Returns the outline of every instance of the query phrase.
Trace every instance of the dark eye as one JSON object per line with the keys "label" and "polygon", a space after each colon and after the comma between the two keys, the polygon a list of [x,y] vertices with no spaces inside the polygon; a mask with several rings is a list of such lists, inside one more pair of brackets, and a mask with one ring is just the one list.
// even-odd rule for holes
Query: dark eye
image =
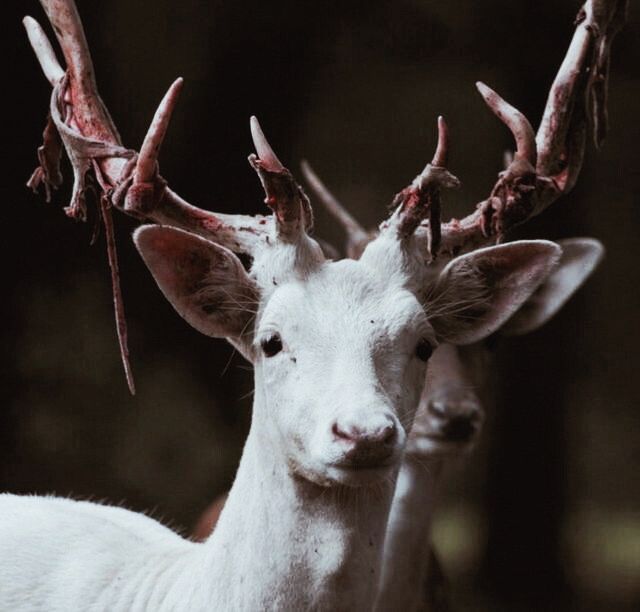
{"label": "dark eye", "polygon": [[281,351],[283,347],[281,339],[279,334],[274,334],[269,337],[261,341],[261,347],[266,357],[272,357]]}
{"label": "dark eye", "polygon": [[431,344],[426,340],[422,339],[418,344],[416,348],[416,355],[422,362],[427,362],[431,356],[433,352],[433,348]]}

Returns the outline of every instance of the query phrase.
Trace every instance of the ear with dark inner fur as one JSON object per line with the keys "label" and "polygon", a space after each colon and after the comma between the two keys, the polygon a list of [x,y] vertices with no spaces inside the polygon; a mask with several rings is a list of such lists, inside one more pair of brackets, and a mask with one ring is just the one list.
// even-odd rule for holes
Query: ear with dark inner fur
{"label": "ear with dark inner fur", "polygon": [[501,327],[525,302],[556,266],[561,254],[561,248],[550,241],[536,240],[532,241],[519,241],[497,246],[480,249],[453,259],[442,271],[424,302],[426,312],[440,342],[455,344],[469,344],[481,340]]}
{"label": "ear with dark inner fur", "polygon": [[598,240],[591,238],[572,238],[558,241],[562,251],[562,255],[558,264],[533,294],[513,316],[504,324],[499,333],[508,336],[522,335],[533,331],[542,326],[556,314],[587,279],[595,269],[604,255],[604,247]]}
{"label": "ear with dark inner fur", "polygon": [[179,314],[197,330],[210,337],[227,337],[248,358],[250,354],[253,319],[259,300],[258,289],[243,267],[239,259],[230,250],[193,234],[171,227],[152,225],[145,225],[134,232],[134,243],[161,290]]}

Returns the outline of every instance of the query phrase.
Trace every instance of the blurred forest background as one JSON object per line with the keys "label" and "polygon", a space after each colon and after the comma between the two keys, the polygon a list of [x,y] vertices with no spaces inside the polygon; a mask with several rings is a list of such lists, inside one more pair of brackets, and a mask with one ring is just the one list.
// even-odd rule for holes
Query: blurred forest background
{"label": "blurred forest background", "polygon": [[[420,171],[434,150],[436,115],[445,114],[452,132],[451,170],[464,182],[461,190],[446,194],[445,217],[463,215],[488,194],[511,142],[509,133],[488,111],[472,84],[481,78],[524,112],[537,127],[549,87],[570,40],[578,1],[408,0],[357,2],[156,1],[77,1],[93,54],[100,91],[127,145],[138,148],[160,97],[175,77],[183,75],[186,84],[161,155],[161,171],[176,191],[201,207],[225,212],[264,213],[263,193],[245,158],[251,151],[248,117],[256,113],[280,158],[299,176],[298,163],[304,156],[363,223],[374,227],[382,218],[393,195]],[[488,420],[480,447],[453,467],[434,533],[459,610],[640,610],[640,463],[638,350],[640,193],[639,145],[640,48],[638,6],[632,5],[628,24],[614,44],[609,100],[611,132],[602,152],[590,148],[576,189],[522,231],[521,237],[597,236],[607,247],[607,257],[586,285],[548,326],[530,336],[501,342],[495,349],[493,375],[485,391]],[[213,497],[230,487],[250,420],[252,373],[227,344],[200,336],[178,317],[160,294],[130,242],[134,220],[115,216],[137,397],[128,394],[118,354],[103,236],[90,247],[91,224],[73,224],[60,209],[69,198],[71,177],[66,167],[65,184],[50,206],[23,186],[35,164],[50,93],[19,23],[25,12],[46,21],[36,0],[3,4],[3,33],[12,50],[5,65],[4,130],[10,135],[2,151],[3,398],[0,410],[0,490],[47,493],[121,501],[187,530]],[[316,206],[317,234],[337,244],[344,239],[335,224]]]}

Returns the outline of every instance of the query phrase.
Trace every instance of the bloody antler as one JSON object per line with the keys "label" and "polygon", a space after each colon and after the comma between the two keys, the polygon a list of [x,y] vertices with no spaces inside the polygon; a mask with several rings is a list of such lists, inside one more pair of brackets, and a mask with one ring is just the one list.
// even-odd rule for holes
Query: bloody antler
{"label": "bloody antler", "polygon": [[478,204],[475,212],[461,220],[452,220],[442,227],[442,250],[451,253],[472,249],[492,238],[501,239],[504,233],[541,212],[562,195],[568,193],[574,185],[582,165],[588,121],[593,126],[594,138],[598,146],[602,143],[606,130],[606,95],[609,57],[612,40],[625,22],[628,0],[587,0],[578,15],[576,30],[564,60],[552,85],[539,129],[535,138],[526,118],[483,84],[477,86],[491,110],[511,129],[517,144],[517,152],[512,161],[500,175],[488,199]]}
{"label": "bloody antler", "polygon": [[269,206],[274,210],[274,217],[217,214],[192,206],[170,190],[158,172],[158,154],[182,85],[181,78],[175,81],[159,105],[139,153],[123,147],[117,130],[98,93],[92,62],[81,22],[73,0],[40,0],[56,34],[65,59],[66,72],[60,65],[45,33],[34,19],[26,17],[23,22],[31,44],[46,77],[53,87],[48,121],[43,136],[44,141],[38,152],[39,166],[27,183],[34,191],[43,183],[49,200],[51,189],[57,189],[62,179],[58,168],[63,144],[75,173],[71,204],[65,210],[69,216],[81,220],[86,218],[85,195],[88,175],[93,175],[106,235],[109,264],[111,268],[117,327],[122,358],[130,390],[135,393],[128,357],[127,336],[120,287],[111,213],[113,207],[139,219],[176,226],[215,241],[236,252],[253,254],[275,226],[277,237],[285,241],[293,241],[312,226],[312,215],[308,200],[289,172],[275,156],[255,118],[251,120],[252,137],[258,154],[250,159],[264,186]]}
{"label": "bloody antler", "polygon": [[[460,220],[454,219],[442,225],[433,217],[423,220],[416,234],[429,243],[432,251],[437,251],[437,228],[441,227],[442,236],[439,251],[448,255],[470,250],[502,238],[506,232],[541,212],[562,195],[568,193],[574,185],[582,165],[588,125],[592,126],[595,144],[600,147],[606,134],[607,122],[606,102],[609,59],[612,40],[626,20],[627,0],[588,0],[578,14],[576,30],[564,60],[552,85],[540,126],[536,135],[525,116],[483,83],[477,83],[477,88],[490,109],[511,131],[516,144],[516,152],[505,156],[505,170],[501,172],[488,198],[477,205],[473,213]],[[354,221],[345,222],[347,213],[315,174],[306,168],[307,179],[323,204],[344,226],[349,236],[347,252],[355,234],[372,237]],[[358,244],[358,256],[366,244],[361,239]]]}
{"label": "bloody antler", "polygon": [[396,195],[392,204],[395,210],[390,219],[381,225],[381,231],[388,231],[389,226],[394,226],[400,238],[405,239],[412,236],[423,220],[428,219],[428,250],[434,258],[439,251],[441,238],[441,227],[440,214],[441,208],[440,193],[442,188],[452,188],[460,186],[458,179],[445,168],[448,157],[449,141],[448,128],[444,119],[441,115],[438,119],[438,143],[432,160],[417,177],[413,180],[411,184]]}

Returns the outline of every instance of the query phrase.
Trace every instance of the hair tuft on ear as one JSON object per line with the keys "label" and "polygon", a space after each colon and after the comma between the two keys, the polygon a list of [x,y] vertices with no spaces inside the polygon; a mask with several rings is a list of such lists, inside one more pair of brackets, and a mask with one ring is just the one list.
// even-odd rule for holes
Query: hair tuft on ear
{"label": "hair tuft on ear", "polygon": [[478,341],[496,331],[531,295],[557,264],[561,254],[560,246],[548,241],[535,240],[516,242],[480,249],[453,259],[442,271],[425,299],[425,311],[440,341],[456,344],[469,344]]}

